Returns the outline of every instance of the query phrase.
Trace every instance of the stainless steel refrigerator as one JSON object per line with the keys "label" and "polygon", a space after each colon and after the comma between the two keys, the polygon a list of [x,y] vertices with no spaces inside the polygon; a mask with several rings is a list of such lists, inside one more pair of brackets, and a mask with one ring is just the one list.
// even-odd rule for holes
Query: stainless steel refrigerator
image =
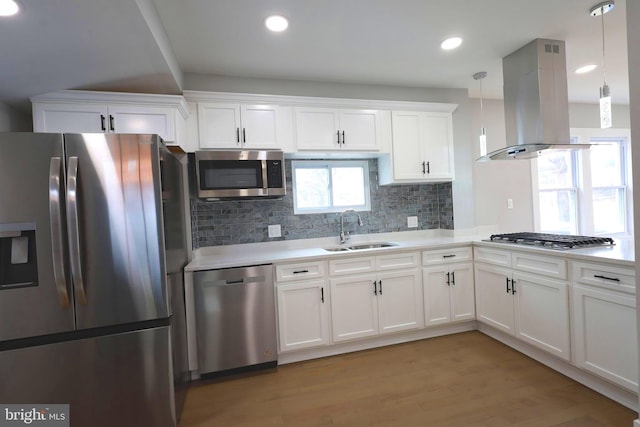
{"label": "stainless steel refrigerator", "polygon": [[187,260],[181,164],[164,146],[159,137],[150,135],[0,133],[0,404],[69,404],[71,426],[176,426],[189,374],[187,364],[182,270]]}

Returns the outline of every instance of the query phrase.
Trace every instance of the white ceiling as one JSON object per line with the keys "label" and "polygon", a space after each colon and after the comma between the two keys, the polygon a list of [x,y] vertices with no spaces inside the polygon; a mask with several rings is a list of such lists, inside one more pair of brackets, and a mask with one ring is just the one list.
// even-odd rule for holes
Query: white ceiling
{"label": "white ceiling", "polygon": [[[488,77],[483,80],[483,97],[502,98],[501,58],[535,38],[566,40],[570,101],[596,103],[602,79],[601,67],[589,75],[576,76],[572,70],[587,63],[602,64],[601,21],[588,15],[596,0],[277,0],[113,0],[106,2],[95,0],[20,0],[26,11],[18,19],[0,21],[0,100],[13,103],[47,91],[72,88],[177,93],[182,89],[182,73],[197,73],[253,77],[405,86],[469,88],[471,97],[479,97],[479,83],[471,77],[477,71],[488,71]],[[626,51],[626,27],[625,0],[616,0],[616,7],[605,16],[607,79],[615,103],[628,104],[628,69]],[[285,14],[290,20],[289,30],[280,34],[269,33],[263,26],[264,17],[273,13]],[[464,37],[464,44],[454,52],[440,51],[439,43],[451,34]]]}

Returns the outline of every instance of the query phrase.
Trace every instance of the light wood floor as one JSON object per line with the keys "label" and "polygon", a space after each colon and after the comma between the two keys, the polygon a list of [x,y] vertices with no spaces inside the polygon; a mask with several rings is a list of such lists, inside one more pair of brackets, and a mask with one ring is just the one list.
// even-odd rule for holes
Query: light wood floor
{"label": "light wood floor", "polygon": [[195,382],[189,391],[179,427],[211,426],[230,427],[269,426],[363,426],[496,427],[500,426],[537,427],[553,426],[572,427],[593,427],[600,426],[631,427],[637,414],[498,342],[476,331],[281,366],[270,372],[235,379]]}

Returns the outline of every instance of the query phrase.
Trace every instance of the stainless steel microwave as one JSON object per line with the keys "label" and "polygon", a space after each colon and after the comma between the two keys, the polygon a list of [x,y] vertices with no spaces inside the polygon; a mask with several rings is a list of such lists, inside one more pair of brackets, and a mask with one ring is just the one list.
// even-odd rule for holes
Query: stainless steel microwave
{"label": "stainless steel microwave", "polygon": [[245,150],[241,151],[195,151],[195,167],[198,197],[208,199],[233,198],[280,197],[286,195],[284,156],[283,151],[268,151]]}

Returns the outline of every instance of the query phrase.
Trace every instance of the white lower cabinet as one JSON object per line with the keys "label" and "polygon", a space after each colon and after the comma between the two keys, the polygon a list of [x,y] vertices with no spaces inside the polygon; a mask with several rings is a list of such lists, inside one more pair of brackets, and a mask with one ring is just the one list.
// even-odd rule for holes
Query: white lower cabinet
{"label": "white lower cabinet", "polygon": [[379,331],[378,324],[377,284],[374,275],[359,275],[330,280],[330,286],[333,297],[331,315],[333,335],[333,341],[336,342],[377,335]]}
{"label": "white lower cabinet", "polygon": [[[422,295],[421,273],[418,267],[419,253],[382,256],[377,257],[345,259],[330,261],[329,269],[338,275],[330,278],[331,300],[331,319],[333,342],[339,342],[382,334],[417,329],[424,326]],[[372,273],[339,276],[341,271],[363,270],[369,264]],[[404,269],[393,271],[387,271],[394,266]],[[403,267],[412,267],[405,270]]]}
{"label": "white lower cabinet", "polygon": [[[522,340],[565,360],[570,360],[569,312],[568,287],[566,280],[566,261],[562,259],[517,253],[511,254],[505,250],[503,256],[498,258],[501,265],[507,260],[518,260],[517,265],[535,266],[538,271],[546,272],[549,276],[528,273],[505,267],[476,262],[475,268],[477,320]],[[498,251],[492,250],[490,256],[500,255]],[[486,254],[480,254],[476,258],[487,259]]]}
{"label": "white lower cabinet", "polygon": [[329,291],[324,279],[304,282],[277,285],[276,290],[278,309],[278,322],[280,343],[279,347],[282,352],[325,345],[330,342],[329,315]]}
{"label": "white lower cabinet", "polygon": [[330,325],[330,293],[325,279],[326,261],[309,261],[300,263],[280,264],[275,267],[279,351],[284,352],[326,345],[331,342]]}
{"label": "white lower cabinet", "polygon": [[572,341],[575,365],[633,392],[638,392],[638,357],[634,269],[615,266],[580,263],[575,262],[573,266],[575,284],[572,287]]}
{"label": "white lower cabinet", "polygon": [[476,302],[477,320],[485,323],[508,334],[515,335],[514,300],[510,292],[506,287],[506,278],[510,279],[511,273],[511,269],[482,264],[475,264],[476,298]]}
{"label": "white lower cabinet", "polygon": [[427,267],[423,268],[424,305],[425,309],[425,326],[432,326],[440,324],[473,319],[475,318],[475,308],[473,267],[471,263],[456,264]]}

